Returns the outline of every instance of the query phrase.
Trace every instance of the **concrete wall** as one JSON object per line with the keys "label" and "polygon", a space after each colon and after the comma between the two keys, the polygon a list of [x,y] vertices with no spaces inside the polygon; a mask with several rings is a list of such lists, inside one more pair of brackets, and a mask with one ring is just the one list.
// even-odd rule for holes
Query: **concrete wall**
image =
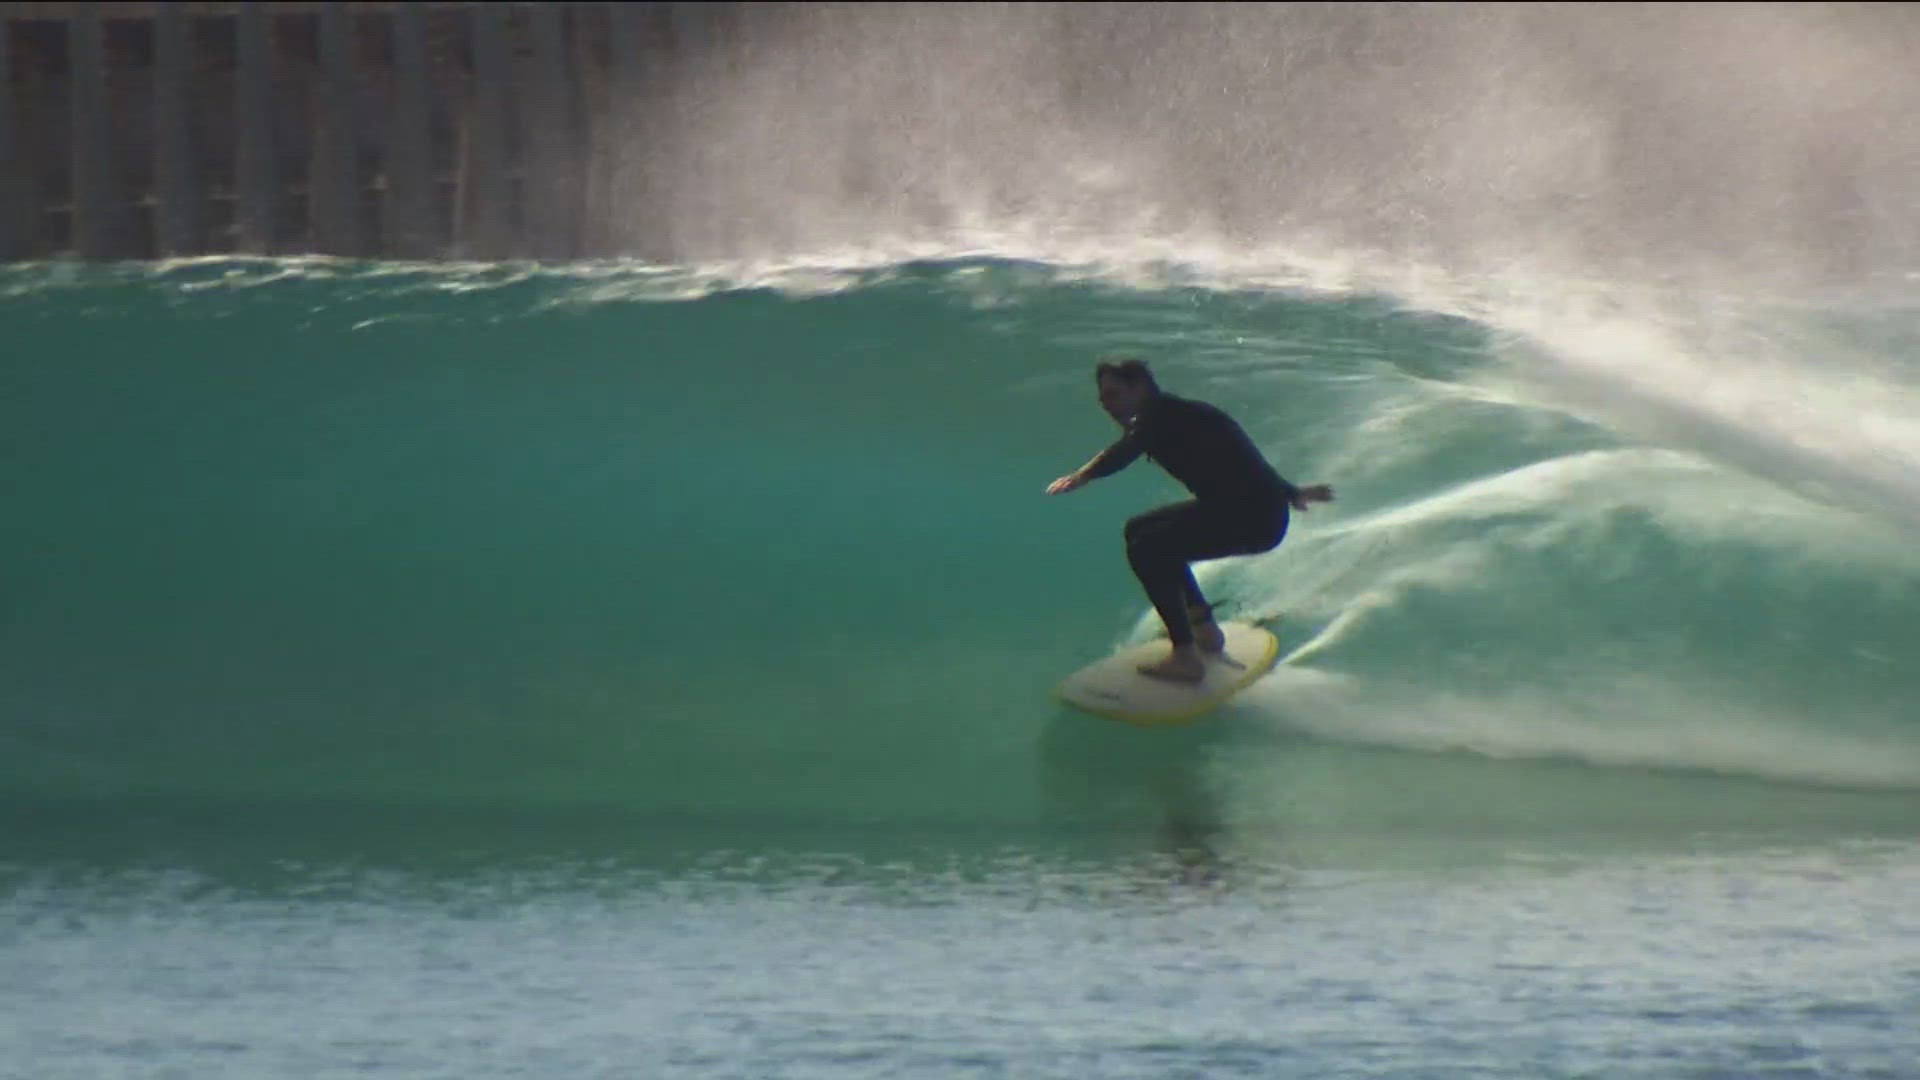
{"label": "concrete wall", "polygon": [[[140,259],[212,253],[317,253],[395,258],[577,258],[608,254],[603,237],[636,235],[615,169],[642,149],[623,145],[610,119],[663,92],[665,72],[689,49],[704,47],[738,14],[737,5],[648,3],[280,3],[0,3],[0,260],[47,258]],[[615,212],[624,216],[622,229],[603,227]]]}

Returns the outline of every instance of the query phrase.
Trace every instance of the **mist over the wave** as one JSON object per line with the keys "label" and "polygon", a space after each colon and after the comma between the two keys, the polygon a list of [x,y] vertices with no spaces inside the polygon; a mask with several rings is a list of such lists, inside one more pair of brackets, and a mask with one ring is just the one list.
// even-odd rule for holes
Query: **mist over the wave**
{"label": "mist over the wave", "polygon": [[627,223],[612,247],[667,261],[996,250],[1053,259],[1157,252],[1276,264],[1317,259],[1473,273],[1553,274],[1571,281],[1677,281],[1720,288],[1835,285],[1920,270],[1920,219],[1908,194],[1920,157],[1920,86],[1909,75],[1920,26],[1901,5],[1185,4],[809,4],[754,7],[736,32],[662,76],[664,88],[619,115]]}

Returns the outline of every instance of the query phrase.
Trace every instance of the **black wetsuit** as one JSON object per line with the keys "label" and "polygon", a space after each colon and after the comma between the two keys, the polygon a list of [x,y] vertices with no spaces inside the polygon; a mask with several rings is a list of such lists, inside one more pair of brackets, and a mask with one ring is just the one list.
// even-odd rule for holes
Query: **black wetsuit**
{"label": "black wetsuit", "polygon": [[1191,562],[1272,550],[1286,533],[1294,487],[1274,470],[1236,421],[1212,405],[1161,392],[1152,397],[1121,437],[1084,470],[1089,479],[1107,476],[1126,467],[1144,453],[1186,487],[1195,498],[1144,513],[1128,521],[1124,532],[1129,563],[1177,646],[1193,641],[1188,605],[1206,605],[1189,566]]}

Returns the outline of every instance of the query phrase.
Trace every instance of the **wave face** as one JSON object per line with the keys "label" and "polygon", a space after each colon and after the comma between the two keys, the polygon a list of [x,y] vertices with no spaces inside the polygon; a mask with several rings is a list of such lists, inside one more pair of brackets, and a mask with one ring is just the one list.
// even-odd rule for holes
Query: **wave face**
{"label": "wave face", "polygon": [[[1920,319],[1898,309],[1724,310],[1683,322],[1645,310],[1284,287],[1185,273],[960,258],[730,282],[649,267],[414,267],[290,261],[215,261],[123,268],[22,267],[0,273],[8,601],[0,611],[0,798],[34,810],[140,806],[612,813],[658,821],[915,823],[946,828],[1135,820],[1135,803],[1201,798],[1218,819],[1394,829],[1439,819],[1706,822],[1834,811],[1814,787],[1857,788],[1882,819],[1908,822],[1920,781],[1915,530],[1920,524]],[[1291,479],[1336,483],[1341,501],[1302,516],[1277,552],[1203,566],[1204,585],[1230,613],[1279,620],[1284,666],[1209,726],[1152,736],[1059,711],[1048,692],[1066,671],[1152,628],[1117,541],[1125,517],[1180,493],[1147,463],[1063,499],[1041,493],[1115,434],[1092,400],[1091,361],[1123,350],[1148,358],[1169,388],[1228,408]]]}

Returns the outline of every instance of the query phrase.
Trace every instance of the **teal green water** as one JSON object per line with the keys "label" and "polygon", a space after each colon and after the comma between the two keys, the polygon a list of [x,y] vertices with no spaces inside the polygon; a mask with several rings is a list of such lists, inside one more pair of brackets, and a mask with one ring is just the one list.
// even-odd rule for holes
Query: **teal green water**
{"label": "teal green water", "polygon": [[[1617,415],[1550,380],[1574,365],[1499,325],[1379,297],[1179,285],[1141,288],[1032,264],[934,263],[842,275],[833,291],[703,288],[643,270],[529,273],[212,262],[151,271],[10,272],[4,430],[11,514],[0,791],[49,806],[218,804],[248,814],[306,807],[574,811],[721,821],[1049,826],[1090,816],[1048,792],[1045,747],[1070,762],[1116,734],[1059,713],[1047,696],[1057,677],[1146,626],[1115,536],[1124,518],[1179,491],[1144,467],[1066,499],[1039,494],[1113,435],[1089,394],[1092,358],[1120,349],[1151,357],[1171,386],[1237,414],[1287,475],[1338,484],[1340,502],[1301,518],[1280,551],[1204,568],[1213,594],[1238,615],[1279,618],[1289,660],[1221,724],[1286,772],[1285,738],[1901,790],[1920,788],[1920,722],[1910,715],[1915,549],[1901,503],[1803,493],[1851,459],[1813,444],[1875,421],[1773,388],[1775,414],[1649,431],[1660,369],[1732,360],[1626,353]],[[1241,809],[1286,817],[1284,775]],[[1830,359],[1807,357],[1801,379],[1819,390]],[[1701,409],[1683,380],[1665,409]],[[1909,395],[1910,382],[1886,376],[1880,394]]]}
{"label": "teal green water", "polygon": [[[1920,318],[1886,304],[1686,310],[1456,292],[1263,285],[1164,267],[1100,269],[981,258],[722,280],[637,266],[423,268],[296,261],[0,270],[0,453],[7,507],[0,616],[0,951],[21,1036],[0,1052],[0,1075],[1901,1076],[1920,1055],[1907,1022],[1920,998],[1920,933],[1905,902],[1920,863],[1920,679],[1912,660],[1920,517]],[[1206,589],[1232,614],[1278,620],[1281,667],[1193,729],[1138,731],[1064,711],[1048,695],[1065,672],[1152,629],[1117,542],[1125,518],[1180,493],[1145,465],[1061,499],[1042,490],[1113,437],[1092,396],[1091,362],[1115,350],[1146,356],[1170,388],[1228,408],[1290,478],[1338,487],[1272,554],[1202,567]]]}

